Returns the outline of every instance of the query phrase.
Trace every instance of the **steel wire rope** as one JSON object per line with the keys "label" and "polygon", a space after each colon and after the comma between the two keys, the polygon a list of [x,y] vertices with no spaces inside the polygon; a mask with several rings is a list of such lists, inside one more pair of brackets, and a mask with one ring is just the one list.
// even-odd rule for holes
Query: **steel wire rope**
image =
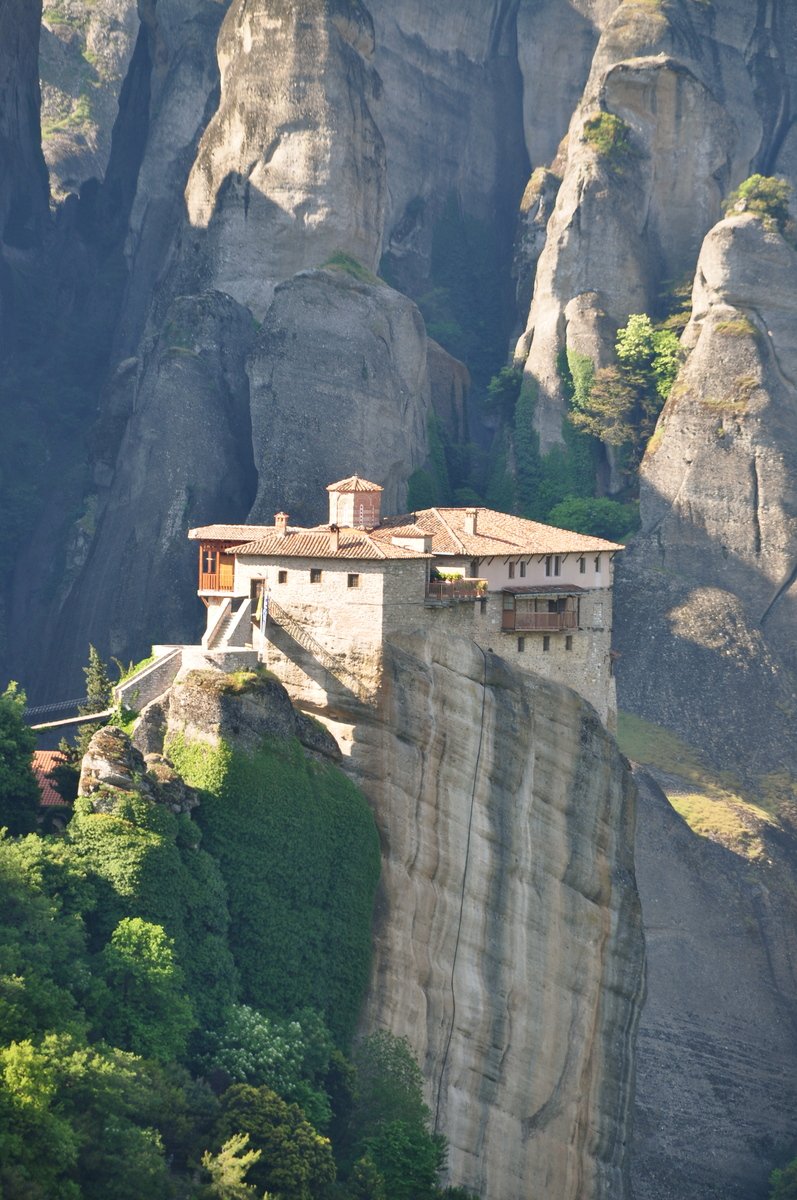
{"label": "steel wire rope", "polygon": [[483,657],[482,699],[479,740],[475,764],[468,823],[457,929],[451,972],[451,981],[450,986],[452,1002],[452,1014],[439,1079],[435,1111],[434,1132],[438,1132],[439,1115],[443,1085],[456,1019],[456,996],[454,983],[464,912],[464,905],[472,835],[472,827],[476,793],[484,736],[484,726],[486,707],[487,655],[482,646],[477,646]]}

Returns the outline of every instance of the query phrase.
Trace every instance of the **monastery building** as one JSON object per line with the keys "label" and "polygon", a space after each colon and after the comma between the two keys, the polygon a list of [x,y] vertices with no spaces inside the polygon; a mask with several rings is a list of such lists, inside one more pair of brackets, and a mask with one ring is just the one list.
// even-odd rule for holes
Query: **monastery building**
{"label": "monastery building", "polygon": [[523,670],[533,671],[572,687],[593,704],[610,729],[617,723],[611,647],[613,558],[623,546],[480,507],[435,507],[397,516],[381,517],[381,487],[356,475],[329,485],[329,523],[311,528],[292,526],[288,514],[278,513],[272,526],[212,525],[189,531],[199,548],[198,594],[207,607],[207,628],[201,646],[210,652],[250,648],[285,684],[300,706],[334,708],[336,688],[365,700],[378,689],[382,644],[393,635],[431,627],[465,636]]}

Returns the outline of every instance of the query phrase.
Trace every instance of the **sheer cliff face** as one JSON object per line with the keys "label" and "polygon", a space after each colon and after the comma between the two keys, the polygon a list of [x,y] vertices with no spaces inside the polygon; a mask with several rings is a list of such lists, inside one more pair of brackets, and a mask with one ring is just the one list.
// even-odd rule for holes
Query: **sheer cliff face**
{"label": "sheer cliff face", "polygon": [[320,0],[298,7],[287,0],[236,0],[226,16],[217,42],[222,94],[220,104],[203,136],[185,191],[190,226],[207,231],[200,270],[211,284],[249,306],[259,320],[269,308],[275,284],[307,266],[320,266],[336,249],[343,249],[372,270],[379,259],[385,196],[385,156],[382,138],[370,112],[379,82],[369,62],[374,50],[372,19],[358,0]]}
{"label": "sheer cliff face", "polygon": [[22,265],[39,246],[48,220],[48,188],[47,173],[41,151],[38,68],[38,52],[41,17],[41,0],[11,0],[0,9],[0,318],[2,314],[4,293],[10,292],[9,272]]}
{"label": "sheer cliff face", "polygon": [[618,631],[621,651],[620,686],[626,705],[681,732],[692,744],[704,746],[718,764],[755,776],[797,765],[791,731],[797,690],[797,641],[795,637],[797,550],[797,341],[797,255],[778,233],[750,214],[721,221],[706,238],[698,263],[692,320],[683,339],[691,348],[643,463],[641,508],[644,528],[620,572]]}
{"label": "sheer cliff face", "polygon": [[375,937],[375,960],[364,1020],[366,1028],[385,1027],[408,1038],[424,1069],[435,1126],[450,1139],[450,1179],[483,1195],[511,1200],[537,1193],[568,1200],[623,1200],[626,1183],[634,1035],[642,988],[642,938],[632,859],[634,787],[626,766],[590,708],[569,690],[514,672],[503,661],[459,639],[417,635],[387,646],[382,706],[371,715],[358,714],[350,736],[350,768],[374,807],[383,842],[383,873]]}

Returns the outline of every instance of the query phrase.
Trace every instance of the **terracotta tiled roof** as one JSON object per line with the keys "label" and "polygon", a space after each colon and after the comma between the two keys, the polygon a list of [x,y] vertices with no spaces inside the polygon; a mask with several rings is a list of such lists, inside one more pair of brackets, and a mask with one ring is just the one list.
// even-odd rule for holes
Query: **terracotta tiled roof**
{"label": "terracotta tiled roof", "polygon": [[229,543],[236,541],[250,541],[254,538],[266,536],[274,532],[274,526],[246,525],[233,525],[219,524],[200,527],[189,530],[188,535],[189,539],[211,541],[223,541]]}
{"label": "terracotta tiled roof", "polygon": [[32,763],[32,768],[37,780],[41,793],[41,799],[40,803],[42,807],[49,807],[62,806],[66,803],[62,796],[56,791],[51,781],[46,777],[54,768],[65,761],[63,755],[57,751],[34,751]]}
{"label": "terracotta tiled roof", "polygon": [[481,507],[477,509],[476,534],[465,532],[466,508],[437,507],[386,519],[375,533],[378,538],[390,539],[396,526],[402,527],[414,522],[433,537],[434,554],[466,555],[476,557],[581,553],[615,552],[624,549],[622,545]]}
{"label": "terracotta tiled roof", "polygon": [[368,481],[356,474],[332,484],[328,485],[326,490],[329,492],[350,493],[359,492],[382,492],[383,488],[379,485]]}
{"label": "terracotta tiled roof", "polygon": [[397,559],[423,559],[431,555],[393,545],[388,540],[382,541],[361,530],[343,529],[339,531],[338,549],[332,550],[330,532],[289,528],[285,537],[277,536],[270,530],[270,536],[253,540],[247,544],[231,546],[230,551],[238,555],[273,557],[296,557],[324,559],[374,560]]}

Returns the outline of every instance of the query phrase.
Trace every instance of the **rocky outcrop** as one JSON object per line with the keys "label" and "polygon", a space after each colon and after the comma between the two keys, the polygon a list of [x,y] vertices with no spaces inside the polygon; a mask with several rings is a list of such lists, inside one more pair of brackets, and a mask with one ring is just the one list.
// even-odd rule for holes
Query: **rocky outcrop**
{"label": "rocky outcrop", "polygon": [[260,484],[249,518],[255,523],[269,523],[282,507],[298,522],[326,521],[328,513],[323,507],[326,484],[356,471],[384,486],[382,505],[385,512],[400,512],[405,503],[407,478],[427,457],[427,422],[430,398],[424,323],[414,304],[346,259],[339,268],[302,273],[280,286],[249,360],[254,458]]}
{"label": "rocky outcrop", "polygon": [[521,1200],[532,1188],[563,1200],[620,1200],[628,1195],[626,1146],[632,1098],[634,1032],[641,998],[643,946],[633,868],[634,787],[626,765],[590,707],[569,690],[512,670],[502,660],[459,638],[418,634],[387,645],[380,707],[335,727],[350,749],[347,767],[372,803],[383,842],[383,869],[375,936],[375,959],[363,1022],[366,1028],[384,1027],[407,1038],[423,1067],[436,1128],[449,1139],[449,1179],[482,1195]]}
{"label": "rocky outcrop", "polygon": [[139,25],[136,0],[45,0],[41,36],[40,59],[43,149],[49,170],[52,190],[56,198],[77,190],[87,178],[103,178],[110,153],[112,127],[117,116],[119,92],[131,58]]}
{"label": "rocky outcrop", "polygon": [[199,797],[194,789],[185,784],[170,762],[158,753],[142,754],[122,730],[112,725],[97,730],[93,735],[82,760],[78,792],[78,796],[91,798],[94,811],[110,813],[115,810],[120,799],[129,794],[135,793],[153,802],[163,804],[175,813],[188,813],[199,804]]}
{"label": "rocky outcrop", "polygon": [[635,859],[647,942],[647,997],[640,1024],[637,1060],[635,1140],[632,1174],[638,1200],[741,1200],[768,1195],[768,1174],[794,1144],[797,1065],[797,1028],[794,1021],[795,959],[794,916],[790,898],[794,867],[795,839],[779,835],[769,847],[769,859],[754,870],[746,859],[693,833],[671,807],[651,776],[636,772],[640,790]]}
{"label": "rocky outcrop", "polygon": [[[266,672],[251,672],[233,675],[211,670],[193,670],[177,681],[168,692],[165,724],[160,728],[171,737],[179,737],[192,744],[201,743],[216,746],[222,741],[231,741],[243,752],[253,752],[268,736],[283,739],[296,738],[307,750],[324,759],[340,763],[341,753],[335,740],[321,724],[294,708],[284,686]],[[143,713],[141,723],[153,726]]]}
{"label": "rocky outcrop", "polygon": [[198,244],[204,284],[228,292],[262,319],[270,304],[275,285],[305,267],[320,266],[338,249],[374,270],[379,259],[385,197],[385,157],[382,139],[370,111],[379,83],[369,62],[374,46],[373,22],[360,0],[314,0],[299,7],[287,0],[235,0],[221,28],[218,45],[222,100],[204,134],[185,190],[188,219],[193,229],[206,231],[204,239],[194,232],[189,242]]}
{"label": "rocky outcrop", "polygon": [[[719,216],[722,196],[749,173],[768,145],[757,74],[750,58],[750,45],[768,45],[773,32],[751,6],[726,5],[716,24],[706,8],[681,2],[663,7],[629,0],[616,9],[602,32],[580,106],[571,123],[564,177],[539,263],[528,325],[516,352],[539,391],[535,418],[543,450],[560,441],[565,401],[556,359],[563,346],[589,354],[599,366],[612,359],[614,333],[631,313],[655,311],[663,280],[675,281],[692,272],[702,238]],[[614,120],[620,141],[602,136]],[[595,328],[604,325],[595,346]],[[781,19],[793,22],[782,6]]]}
{"label": "rocky outcrop", "polygon": [[618,573],[616,628],[619,636],[621,705],[680,732],[686,740],[705,749],[719,767],[733,767],[749,778],[797,765],[791,730],[797,705],[797,641],[795,637],[797,549],[797,340],[797,255],[776,230],[751,214],[721,221],[707,237],[699,260],[692,319],[684,336],[692,351],[678,378],[643,462],[641,499],[642,533]]}

